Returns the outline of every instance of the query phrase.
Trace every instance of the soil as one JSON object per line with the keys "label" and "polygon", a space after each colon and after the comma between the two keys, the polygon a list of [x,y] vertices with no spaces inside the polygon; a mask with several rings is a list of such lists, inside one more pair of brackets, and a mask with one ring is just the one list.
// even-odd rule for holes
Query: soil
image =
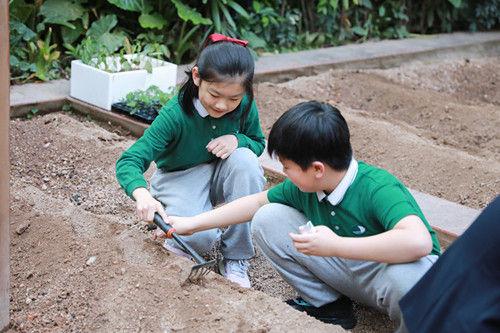
{"label": "soil", "polygon": [[[142,224],[135,220],[133,202],[120,189],[114,177],[114,165],[121,152],[133,143],[134,138],[122,129],[67,113],[58,112],[26,120],[12,119],[10,130],[11,164],[11,332],[79,331],[232,332],[264,332],[343,331],[338,327],[325,324],[292,309],[281,301],[294,295],[293,290],[285,284],[259,253],[253,261],[251,270],[252,290],[241,289],[215,274],[211,274],[200,284],[184,283],[192,263],[186,259],[168,254],[158,243],[151,241]],[[256,87],[263,128],[268,132],[273,122],[290,106],[308,99],[331,101],[339,106],[350,125],[356,157],[390,170],[412,188],[476,208],[481,208],[500,192],[499,133],[500,106],[497,90],[500,61],[495,59],[473,59],[426,64],[413,64],[395,69],[371,71],[333,71],[280,84],[261,83]],[[358,325],[353,332],[388,332],[394,328],[387,317],[363,306],[357,306]]]}
{"label": "soil", "polygon": [[11,332],[76,331],[101,331],[105,332],[126,331],[187,332],[209,331],[262,332],[303,331],[309,329],[320,332],[332,331],[332,327],[294,310],[278,299],[256,290],[244,290],[212,272],[200,285],[185,283],[192,264],[189,260],[169,254],[156,242],[151,241],[142,224],[135,219],[132,201],[120,189],[114,178],[114,164],[123,150],[133,143],[133,138],[115,133],[87,120],[60,113],[54,113],[26,121],[17,119],[11,122],[11,202],[10,209],[11,233]]}
{"label": "soil", "polygon": [[398,68],[383,70],[331,70],[316,76],[299,78],[282,84],[264,83],[257,85],[257,99],[261,114],[261,121],[264,131],[268,133],[274,121],[290,107],[300,102],[313,99],[329,102],[338,106],[349,124],[355,157],[386,169],[393,173],[411,188],[474,208],[484,208],[500,191],[500,73],[500,58],[450,60],[429,64],[423,63],[412,63]]}

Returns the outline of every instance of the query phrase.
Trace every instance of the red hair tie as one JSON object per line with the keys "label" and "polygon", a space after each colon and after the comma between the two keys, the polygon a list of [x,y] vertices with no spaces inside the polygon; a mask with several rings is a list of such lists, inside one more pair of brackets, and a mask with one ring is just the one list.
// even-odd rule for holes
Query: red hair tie
{"label": "red hair tie", "polygon": [[208,38],[212,43],[224,41],[235,43],[244,47],[246,47],[247,46],[249,42],[245,40],[241,40],[223,35],[223,34],[214,33],[210,35],[209,34]]}

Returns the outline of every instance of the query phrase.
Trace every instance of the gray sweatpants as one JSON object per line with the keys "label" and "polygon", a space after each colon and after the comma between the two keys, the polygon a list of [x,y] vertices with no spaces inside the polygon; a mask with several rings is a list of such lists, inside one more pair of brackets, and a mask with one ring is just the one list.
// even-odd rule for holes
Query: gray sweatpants
{"label": "gray sweatpants", "polygon": [[309,220],[299,211],[286,205],[272,203],[262,207],[256,214],[252,221],[252,229],[256,243],[278,272],[298,293],[301,297],[316,307],[332,302],[343,294],[356,301],[379,309],[388,314],[398,324],[398,331],[404,332],[405,328],[399,306],[399,301],[425,273],[437,259],[437,255],[429,255],[414,262],[402,264],[389,264],[367,261],[352,260],[335,257],[322,257],[305,255],[296,250],[288,233],[293,232],[298,233],[298,227]]}
{"label": "gray sweatpants", "polygon": [[[158,169],[151,179],[150,193],[164,205],[167,215],[180,216],[193,216],[212,209],[215,205],[225,202],[229,202],[241,197],[262,191],[265,181],[262,169],[255,154],[249,148],[238,148],[225,160],[218,160],[211,163],[203,164],[185,170],[170,172],[165,172]],[[215,242],[220,239],[222,255],[227,259],[249,259],[255,255],[251,237],[250,222],[228,227],[224,232],[217,228],[196,233],[190,236],[181,237],[200,254],[206,254],[211,250]],[[167,240],[169,245],[179,247],[174,240]]]}

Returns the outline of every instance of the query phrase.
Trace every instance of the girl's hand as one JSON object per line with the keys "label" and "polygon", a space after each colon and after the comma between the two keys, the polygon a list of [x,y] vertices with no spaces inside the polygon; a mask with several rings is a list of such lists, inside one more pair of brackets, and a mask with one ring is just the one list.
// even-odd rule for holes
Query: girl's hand
{"label": "girl's hand", "polygon": [[228,135],[224,135],[214,139],[210,141],[206,147],[208,151],[220,158],[225,159],[230,156],[232,152],[236,149],[238,145],[238,141],[235,135],[230,134]]}
{"label": "girl's hand", "polygon": [[144,188],[138,188],[133,191],[132,195],[136,201],[136,213],[139,218],[144,221],[149,222],[153,221],[155,211],[158,212],[162,218],[166,221],[168,220],[168,217],[164,210],[163,206],[160,202],[153,198],[148,190]]}
{"label": "girl's hand", "polygon": [[289,234],[297,251],[307,255],[324,256],[336,256],[336,247],[341,239],[341,237],[336,234],[329,228],[325,226],[315,226],[313,232],[300,234],[290,233]]}

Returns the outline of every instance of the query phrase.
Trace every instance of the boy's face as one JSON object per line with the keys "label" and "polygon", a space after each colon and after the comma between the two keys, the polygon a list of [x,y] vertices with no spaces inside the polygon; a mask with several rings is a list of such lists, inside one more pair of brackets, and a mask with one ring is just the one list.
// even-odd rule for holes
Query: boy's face
{"label": "boy's face", "polygon": [[219,118],[235,110],[240,103],[245,93],[245,90],[240,79],[238,78],[222,82],[210,82],[201,80],[198,73],[197,67],[194,67],[192,71],[194,83],[199,87],[198,96],[201,103],[212,118]]}
{"label": "boy's face", "polygon": [[292,182],[303,192],[316,192],[322,190],[319,183],[318,178],[318,170],[313,165],[309,166],[305,171],[299,165],[292,161],[282,157],[278,157],[283,166],[283,171]]}

